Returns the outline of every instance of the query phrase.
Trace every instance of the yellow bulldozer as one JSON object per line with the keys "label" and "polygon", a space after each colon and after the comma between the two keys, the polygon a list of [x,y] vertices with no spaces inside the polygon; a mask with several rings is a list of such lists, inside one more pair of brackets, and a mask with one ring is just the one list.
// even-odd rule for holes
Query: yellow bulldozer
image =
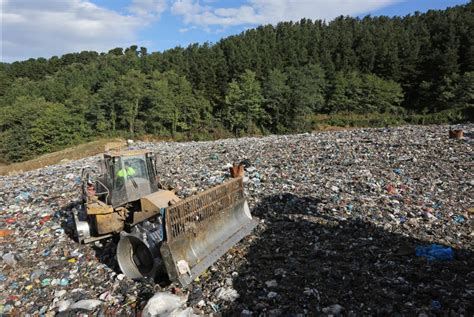
{"label": "yellow bulldozer", "polygon": [[84,169],[82,175],[82,186],[83,208],[74,212],[75,227],[78,241],[82,243],[89,243],[114,236],[119,238],[117,249],[117,261],[123,273],[132,279],[155,278],[161,272],[166,272],[171,281],[180,283],[184,287],[190,283],[240,240],[251,232],[258,222],[252,218],[245,196],[242,177],[237,177],[200,193],[180,200],[173,191],[163,189],[158,180],[156,155],[146,151],[120,151],[105,154],[99,162],[99,172],[94,174],[90,169]]}

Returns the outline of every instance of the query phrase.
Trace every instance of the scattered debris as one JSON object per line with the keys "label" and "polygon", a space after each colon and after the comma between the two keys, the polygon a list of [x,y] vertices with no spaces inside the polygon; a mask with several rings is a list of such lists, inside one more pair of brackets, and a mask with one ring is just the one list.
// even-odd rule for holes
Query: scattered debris
{"label": "scattered debris", "polygon": [[69,307],[70,310],[78,309],[83,310],[94,310],[94,309],[102,304],[102,301],[93,299],[89,299],[85,300],[79,300],[79,301],[74,303],[70,306]]}
{"label": "scattered debris", "polygon": [[236,290],[229,287],[219,287],[215,292],[215,296],[219,299],[225,301],[233,302],[234,301],[239,297],[239,295]]}
{"label": "scattered debris", "polygon": [[335,304],[330,306],[322,309],[322,312],[326,314],[337,315],[341,313],[344,309],[341,305],[337,304]]}
{"label": "scattered debris", "polygon": [[[229,179],[229,166],[238,161],[245,167],[245,186],[250,209],[261,222],[254,233],[235,246],[182,292],[189,295],[189,300],[175,300],[183,314],[212,314],[254,316],[275,314],[290,315],[352,314],[361,315],[427,315],[431,314],[472,316],[474,312],[474,262],[473,227],[474,211],[472,153],[473,124],[460,126],[464,139],[453,141],[446,137],[447,126],[409,126],[398,128],[368,129],[221,140],[211,142],[161,143],[134,142],[129,148],[153,150],[159,154],[160,183],[175,188],[178,196],[186,197]],[[169,294],[175,286],[165,282],[133,281],[121,274],[116,262],[114,241],[104,241],[96,245],[79,245],[73,239],[71,211],[80,208],[80,172],[85,165],[94,168],[98,157],[90,157],[11,176],[0,176],[0,315],[53,315],[59,312],[69,312],[82,301],[92,300],[88,315],[157,315],[159,310],[152,310],[157,294]],[[415,250],[435,244],[453,250],[448,261],[425,260],[432,255],[417,256]]]}
{"label": "scattered debris", "polygon": [[271,281],[266,281],[265,283],[268,288],[274,288],[278,286],[278,284],[276,280],[269,280]]}
{"label": "scattered debris", "polygon": [[184,308],[187,299],[174,294],[163,292],[159,292],[154,295],[148,302],[144,308],[142,316],[145,317],[170,317],[187,316],[191,316],[191,312],[190,308]]}

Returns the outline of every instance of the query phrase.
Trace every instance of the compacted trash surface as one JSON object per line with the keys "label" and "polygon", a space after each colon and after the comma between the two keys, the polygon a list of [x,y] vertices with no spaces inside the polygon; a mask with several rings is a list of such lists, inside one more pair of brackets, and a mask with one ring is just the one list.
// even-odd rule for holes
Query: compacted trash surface
{"label": "compacted trash surface", "polygon": [[258,227],[185,289],[164,280],[135,282],[121,274],[115,258],[115,242],[111,240],[89,245],[79,245],[73,240],[72,211],[80,205],[81,169],[87,166],[95,166],[98,156],[52,166],[11,176],[0,176],[0,315],[68,316],[75,315],[151,315],[160,310],[152,305],[164,299],[174,300],[185,314],[203,314],[249,316],[270,315],[307,315],[474,316],[474,203],[473,142],[474,124],[456,127],[464,130],[464,140],[448,139],[449,126],[413,126],[379,129],[363,129],[282,136],[230,139],[207,142],[190,142],[134,143],[133,149],[148,149],[157,152],[161,182],[176,189],[180,198],[191,195],[229,179],[229,164],[242,162],[246,165],[245,186],[251,212],[259,221]]}

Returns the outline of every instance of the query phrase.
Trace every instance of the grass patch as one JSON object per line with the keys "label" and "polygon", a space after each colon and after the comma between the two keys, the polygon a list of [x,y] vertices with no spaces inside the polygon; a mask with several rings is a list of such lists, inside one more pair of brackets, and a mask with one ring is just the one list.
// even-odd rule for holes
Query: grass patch
{"label": "grass patch", "polygon": [[62,161],[77,160],[82,158],[99,154],[107,150],[115,149],[125,145],[125,140],[116,138],[118,139],[103,139],[87,143],[72,147],[59,151],[43,155],[28,161],[10,164],[3,163],[4,165],[0,164],[0,175],[7,175],[24,172],[59,163]]}

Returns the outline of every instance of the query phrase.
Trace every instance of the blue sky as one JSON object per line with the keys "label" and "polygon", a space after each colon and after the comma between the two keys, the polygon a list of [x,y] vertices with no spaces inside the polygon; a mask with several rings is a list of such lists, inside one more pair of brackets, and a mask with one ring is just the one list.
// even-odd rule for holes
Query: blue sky
{"label": "blue sky", "polygon": [[430,9],[440,9],[470,2],[458,0],[198,0],[32,0],[0,0],[2,7],[2,17],[1,61],[9,62],[31,58],[46,57],[85,50],[106,51],[115,47],[127,47],[133,44],[147,47],[149,52],[168,49],[179,45],[186,46],[192,43],[216,42],[223,37],[239,33],[246,29],[262,24],[275,24],[280,21],[297,20],[304,18],[330,20],[339,15],[359,16],[372,15],[404,16],[418,11],[425,12]]}

